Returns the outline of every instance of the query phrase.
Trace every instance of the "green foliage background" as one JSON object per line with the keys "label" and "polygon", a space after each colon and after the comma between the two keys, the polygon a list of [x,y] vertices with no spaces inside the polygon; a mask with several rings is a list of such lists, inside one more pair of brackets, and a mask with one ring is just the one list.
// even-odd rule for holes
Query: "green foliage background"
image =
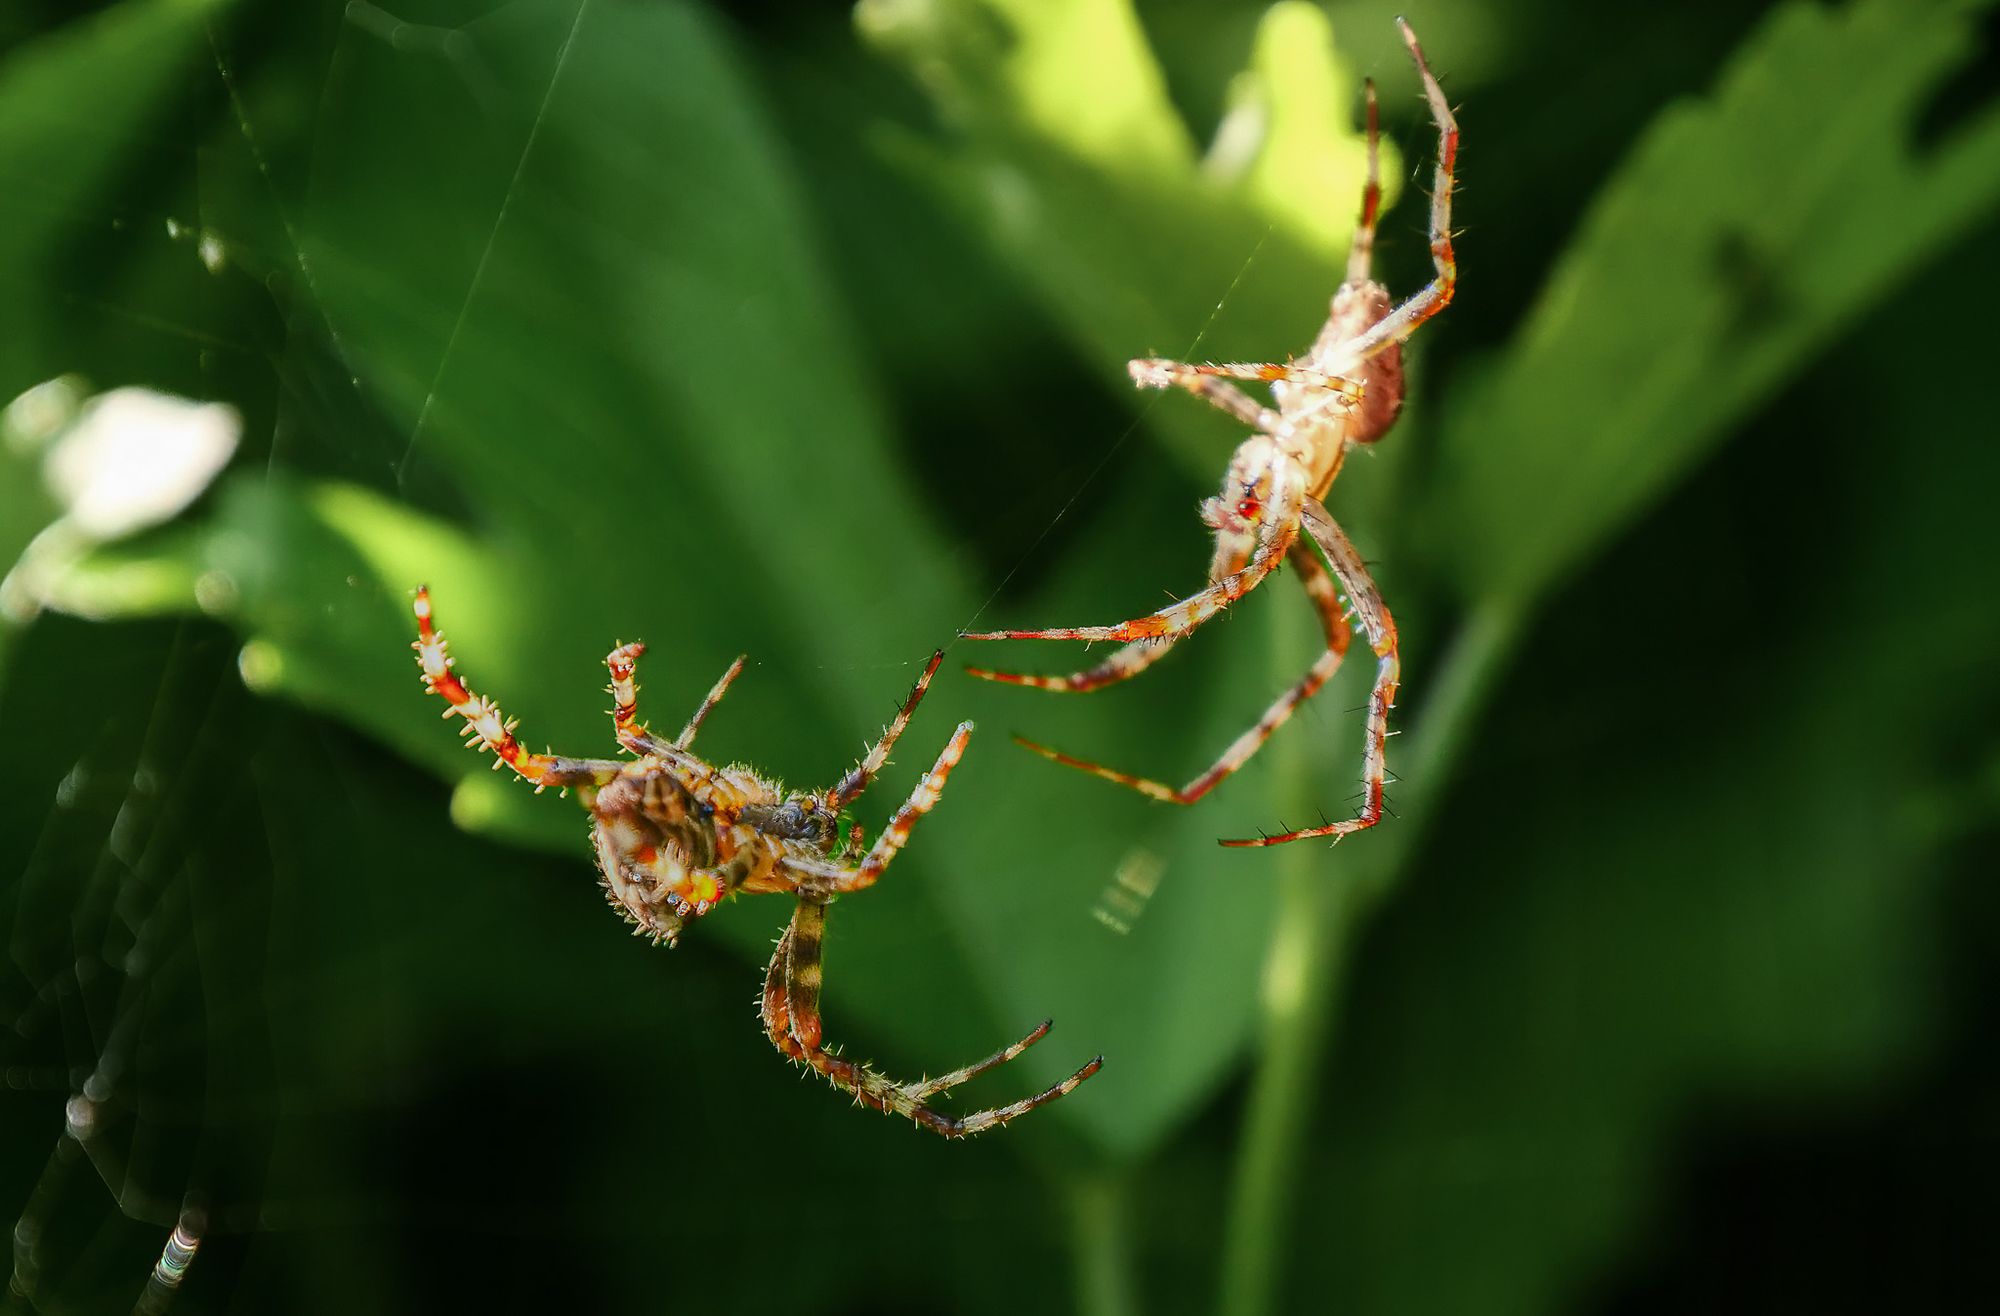
{"label": "green foliage background", "polygon": [[[408,662],[408,590],[427,580],[468,679],[564,752],[608,752],[600,656],[615,638],[646,637],[645,709],[674,724],[736,652],[753,661],[703,743],[800,783],[831,780],[958,629],[1113,620],[1198,584],[1207,549],[1193,513],[1234,441],[1226,419],[1125,387],[1128,356],[1266,359],[1309,341],[1339,274],[1359,184],[1358,79],[1376,79],[1396,152],[1382,263],[1393,288],[1418,287],[1432,138],[1385,5],[866,0],[857,10],[571,0],[479,5],[120,0],[83,15],[30,5],[0,20],[0,397],[63,373],[233,402],[246,416],[244,451],[186,516],[42,580],[45,612],[0,628],[0,1017],[0,1214],[17,1214],[13,1300],[45,1312],[128,1309],[183,1211],[205,1225],[177,1310],[1027,1310],[1673,1310],[1719,1286],[1744,1304],[1880,1309],[1954,1297],[1995,1218],[1992,860],[2000,811],[1996,475],[1986,382],[2000,161],[1993,8],[1982,0],[1694,7],[1405,5],[1462,115],[1461,299],[1416,341],[1409,415],[1330,499],[1378,570],[1406,637],[1394,821],[1335,850],[1219,851],[1213,840],[1340,808],[1354,785],[1364,673],[1349,673],[1210,801],[1176,812],[1049,767],[1006,744],[1008,729],[1161,776],[1193,772],[1311,659],[1311,618],[1282,579],[1132,686],[1076,700],[943,677],[863,818],[877,827],[959,717],[983,726],[949,792],[882,885],[831,919],[829,1033],[898,1075],[941,1071],[1053,1015],[1051,1039],[977,1094],[998,1101],[1103,1052],[1103,1074],[1063,1104],[974,1145],[945,1145],[795,1080],[759,1034],[751,1000],[783,903],[747,899],[707,919],[673,955],[632,943],[595,893],[579,815],[459,753]],[[11,561],[57,511],[23,448],[0,451],[0,561]],[[1135,853],[1161,864],[1161,887],[1125,936],[1091,913]],[[1004,663],[1056,671],[1075,651],[1019,645]],[[97,1103],[91,1137],[62,1132],[78,1093]]]}

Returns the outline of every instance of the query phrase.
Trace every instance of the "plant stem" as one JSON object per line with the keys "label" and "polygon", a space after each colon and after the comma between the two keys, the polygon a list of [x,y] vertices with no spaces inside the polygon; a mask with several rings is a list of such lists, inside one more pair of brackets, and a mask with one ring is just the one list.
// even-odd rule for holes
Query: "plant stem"
{"label": "plant stem", "polygon": [[1473,724],[1523,630],[1525,611],[1491,602],[1470,615],[1437,671],[1422,718],[1402,759],[1404,817],[1367,836],[1368,847],[1345,872],[1332,876],[1303,855],[1283,873],[1279,916],[1265,964],[1261,1042],[1234,1182],[1221,1271],[1221,1310],[1228,1316],[1264,1316],[1274,1308],[1291,1229],[1303,1137],[1313,1105],[1311,1085],[1334,1038],[1346,951],[1368,915],[1401,878]]}
{"label": "plant stem", "polygon": [[1129,1316],[1137,1310],[1128,1215],[1127,1177],[1120,1170],[1074,1175],[1067,1179],[1076,1270],[1077,1310],[1085,1316]]}

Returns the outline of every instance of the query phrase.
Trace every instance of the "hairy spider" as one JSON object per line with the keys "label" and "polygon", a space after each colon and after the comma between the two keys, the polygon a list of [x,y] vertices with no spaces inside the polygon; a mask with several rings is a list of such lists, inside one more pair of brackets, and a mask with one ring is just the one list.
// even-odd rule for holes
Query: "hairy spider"
{"label": "hairy spider", "polygon": [[[1139,388],[1184,387],[1257,431],[1235,450],[1219,495],[1203,502],[1201,518],[1216,533],[1209,587],[1158,612],[1114,625],[965,634],[965,640],[1056,639],[1121,642],[1123,647],[1093,667],[1063,677],[968,669],[986,679],[1059,691],[1088,692],[1137,675],[1158,660],[1175,642],[1254,588],[1283,561],[1290,561],[1321,619],[1327,649],[1302,678],[1203,772],[1181,788],[1117,771],[1023,739],[1021,743],[1046,757],[1173,803],[1192,804],[1245,764],[1266,739],[1333,676],[1350,644],[1350,619],[1360,621],[1378,661],[1366,717],[1363,801],[1355,817],[1222,845],[1259,846],[1323,836],[1340,837],[1375,825],[1382,816],[1388,717],[1397,691],[1400,670],[1395,623],[1360,555],[1321,503],[1352,447],[1380,440],[1399,414],[1404,394],[1402,342],[1450,302],[1455,289],[1456,265],[1450,234],[1450,203],[1459,129],[1412,30],[1400,17],[1397,25],[1415,63],[1439,136],[1428,236],[1436,275],[1424,289],[1398,307],[1369,272],[1380,201],[1377,109],[1373,81],[1366,84],[1367,177],[1344,282],[1333,296],[1329,318],[1307,353],[1285,364],[1195,364],[1155,359],[1133,360],[1129,371]],[[1266,408],[1228,379],[1270,383],[1276,409]]]}
{"label": "hairy spider", "polygon": [[740,656],[714,685],[675,740],[663,740],[637,721],[634,670],[644,645],[623,644],[608,655],[616,739],[632,760],[577,759],[527,752],[494,702],[471,692],[456,674],[443,636],[434,627],[427,588],[415,593],[416,649],[425,687],[449,702],[445,715],[464,718],[462,733],[535,786],[574,789],[591,816],[591,835],[609,902],[653,942],[675,943],[683,926],[737,892],[793,894],[797,906],[769,964],[761,997],[762,1020],[773,1045],[873,1109],[902,1115],[945,1137],[963,1137],[994,1128],[1070,1092],[1100,1069],[1101,1055],[1049,1090],[1009,1105],[954,1117],[932,1108],[935,1097],[1018,1056],[1050,1031],[1046,1020],[1024,1038],[979,1062],[926,1081],[902,1084],[833,1052],[823,1042],[819,1005],[826,909],[834,897],[870,887],[906,842],[914,823],[935,805],[972,732],[972,723],[961,723],[934,764],[859,863],[848,862],[862,849],[859,824],[842,834],[841,815],[883,768],[943,658],[934,654],[899,712],[858,765],[827,791],[794,792],[740,764],[718,768],[690,753],[696,732],[743,668]]}

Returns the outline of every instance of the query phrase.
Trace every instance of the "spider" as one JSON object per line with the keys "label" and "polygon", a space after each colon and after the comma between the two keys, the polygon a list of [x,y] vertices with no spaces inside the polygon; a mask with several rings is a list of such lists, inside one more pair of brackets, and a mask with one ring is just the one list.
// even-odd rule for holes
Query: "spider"
{"label": "spider", "polygon": [[645,646],[623,644],[608,654],[615,736],[631,760],[583,759],[528,753],[495,703],[470,691],[457,675],[443,636],[435,629],[428,590],[419,587],[413,604],[419,634],[414,646],[426,689],[448,701],[444,716],[464,718],[462,733],[536,787],[574,789],[591,816],[591,835],[609,902],[642,934],[673,946],[683,927],[737,892],[793,894],[797,906],[768,967],[761,997],[763,1026],[780,1053],[809,1066],[865,1106],[906,1117],[945,1137],[964,1137],[1000,1126],[1075,1089],[1101,1068],[1101,1055],[1048,1090],[1005,1106],[954,1117],[932,1107],[937,1096],[1020,1055],[1049,1032],[1050,1020],[984,1060],[925,1081],[903,1084],[836,1054],[823,1043],[819,1005],[826,912],[833,898],[870,887],[905,844],[915,822],[935,805],[972,732],[972,723],[961,723],[932,767],[860,861],[861,826],[842,832],[842,810],[860,795],[886,763],[943,658],[934,654],[901,709],[863,760],[836,785],[821,792],[794,792],[740,764],[718,769],[690,752],[697,731],[744,667],[740,656],[717,681],[674,741],[659,738],[637,720],[635,666]]}
{"label": "spider", "polygon": [[[1380,440],[1400,412],[1404,392],[1402,343],[1449,303],[1456,287],[1456,262],[1450,234],[1450,200],[1458,135],[1456,121],[1409,25],[1396,21],[1416,67],[1440,138],[1428,230],[1436,277],[1400,307],[1369,273],[1380,201],[1377,106],[1372,80],[1366,84],[1367,175],[1344,282],[1333,296],[1329,319],[1305,354],[1285,364],[1193,364],[1161,359],[1135,359],[1128,366],[1138,388],[1182,387],[1255,429],[1232,457],[1220,494],[1202,503],[1201,520],[1215,532],[1209,587],[1156,613],[1112,625],[964,634],[968,640],[1049,639],[1120,642],[1122,647],[1094,667],[1059,677],[968,668],[975,677],[1049,690],[1087,692],[1131,678],[1152,665],[1180,639],[1257,586],[1282,561],[1290,561],[1321,620],[1327,648],[1311,669],[1202,773],[1180,788],[1114,770],[1026,740],[1019,742],[1045,757],[1172,803],[1192,804],[1245,764],[1267,738],[1332,677],[1350,644],[1350,619],[1361,623],[1378,662],[1366,716],[1363,802],[1353,818],[1273,835],[1221,841],[1224,846],[1262,846],[1321,836],[1341,837],[1374,826],[1382,817],[1388,723],[1400,675],[1396,627],[1358,551],[1321,504],[1351,448]],[[1265,407],[1230,380],[1270,383],[1275,409]]]}

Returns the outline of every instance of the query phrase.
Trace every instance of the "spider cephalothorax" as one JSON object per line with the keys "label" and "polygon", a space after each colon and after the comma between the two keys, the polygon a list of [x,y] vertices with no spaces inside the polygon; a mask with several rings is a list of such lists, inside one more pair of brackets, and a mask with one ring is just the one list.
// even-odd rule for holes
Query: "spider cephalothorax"
{"label": "spider cephalothorax", "polygon": [[938,1095],[1019,1055],[1049,1031],[1046,1021],[1024,1039],[979,1062],[925,1082],[900,1084],[864,1065],[841,1058],[823,1045],[820,1019],[821,951],[827,907],[835,897],[870,887],[904,845],[915,822],[934,806],[973,729],[961,723],[935,763],[865,855],[862,851],[859,825],[842,832],[843,812],[887,763],[890,751],[911,718],[943,656],[935,653],[900,711],[862,761],[836,785],[821,792],[791,792],[743,765],[716,768],[690,752],[700,725],[743,668],[741,657],[723,674],[674,741],[663,740],[637,721],[634,667],[643,645],[622,645],[609,654],[615,735],[631,760],[577,759],[528,752],[494,703],[469,691],[456,674],[443,636],[435,629],[427,589],[415,594],[418,660],[427,689],[443,697],[472,740],[538,788],[573,789],[588,812],[602,881],[611,902],[644,935],[673,945],[685,925],[737,892],[794,895],[795,910],[768,969],[760,1003],[767,1034],[782,1053],[811,1067],[866,1106],[903,1115],[944,1136],[964,1136],[997,1126],[1071,1091],[1100,1068],[1101,1056],[1038,1096],[955,1118],[931,1107]]}
{"label": "spider cephalothorax", "polygon": [[[1150,358],[1130,362],[1131,377],[1140,388],[1184,387],[1255,430],[1234,453],[1219,493],[1202,504],[1202,519],[1215,533],[1208,588],[1148,616],[1110,625],[967,634],[966,639],[1061,639],[1120,642],[1123,647],[1090,669],[1053,677],[970,668],[987,679],[1058,691],[1087,692],[1135,676],[1163,656],[1173,643],[1250,591],[1283,562],[1291,563],[1321,619],[1327,648],[1306,674],[1204,772],[1180,788],[1117,771],[1023,740],[1037,753],[1167,801],[1192,804],[1237,769],[1337,670],[1351,639],[1350,621],[1359,621],[1378,660],[1367,712],[1363,801],[1355,816],[1319,826],[1222,844],[1257,846],[1321,836],[1340,837],[1378,823],[1383,811],[1387,724],[1401,674],[1395,625],[1361,557],[1321,503],[1351,449],[1380,439],[1399,414],[1404,394],[1402,342],[1450,302],[1457,282],[1449,213],[1459,129],[1412,31],[1398,18],[1440,136],[1428,233],[1436,277],[1400,307],[1370,272],[1379,205],[1377,108],[1372,82],[1367,87],[1368,174],[1344,283],[1334,295],[1326,324],[1307,353],[1287,363],[1195,364]],[[1266,407],[1231,381],[1270,383],[1274,407]]]}

